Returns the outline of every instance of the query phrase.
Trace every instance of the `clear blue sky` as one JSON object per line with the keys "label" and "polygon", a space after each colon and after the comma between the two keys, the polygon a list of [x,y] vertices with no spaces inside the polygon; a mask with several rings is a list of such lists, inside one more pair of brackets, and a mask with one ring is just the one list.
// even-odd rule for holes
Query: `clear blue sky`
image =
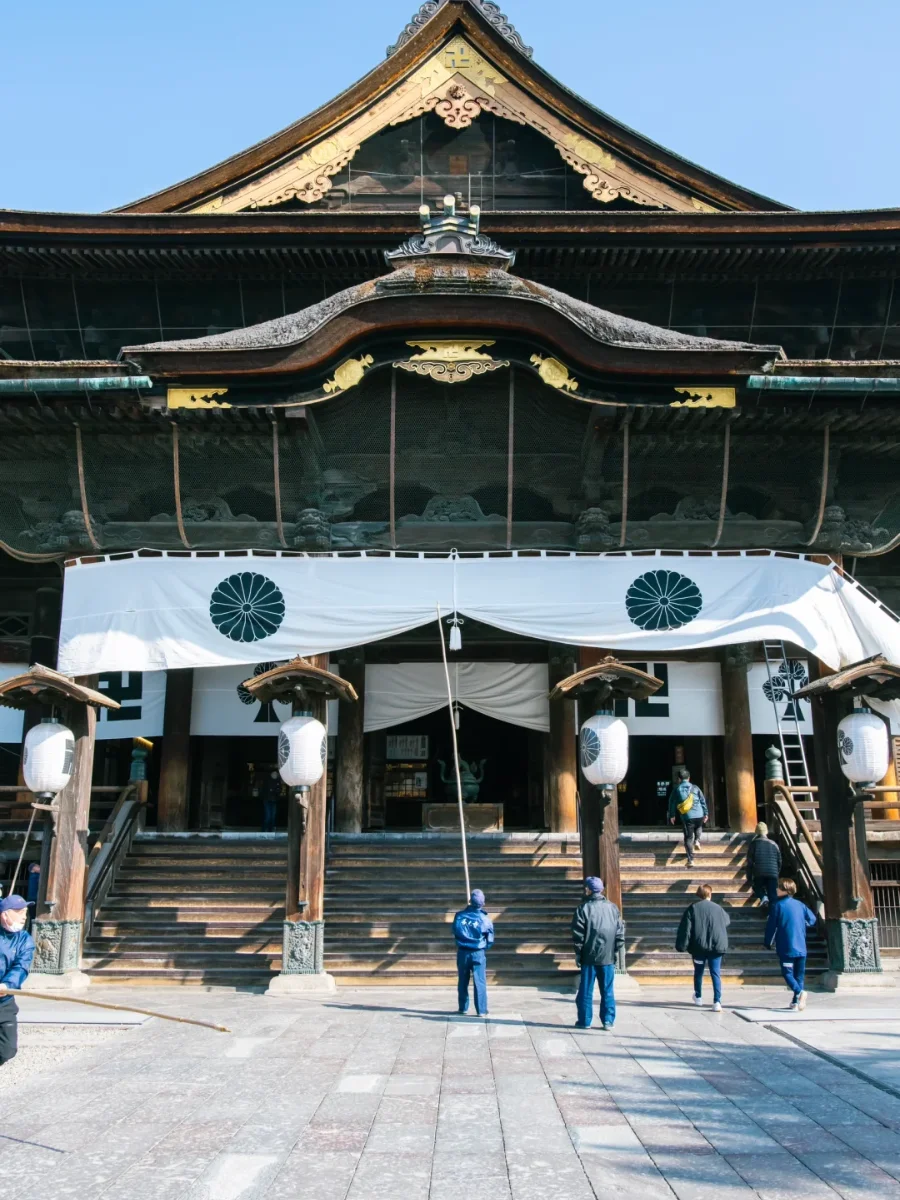
{"label": "clear blue sky", "polygon": [[[417,0],[292,0],[93,0],[10,3],[2,16],[0,208],[98,212],[143,196],[206,168],[305,115],[374,67],[417,7]],[[900,207],[900,87],[897,52],[900,41],[900,0],[631,0],[508,0],[503,7],[543,67],[601,109],[704,167],[794,206],[813,209]]]}

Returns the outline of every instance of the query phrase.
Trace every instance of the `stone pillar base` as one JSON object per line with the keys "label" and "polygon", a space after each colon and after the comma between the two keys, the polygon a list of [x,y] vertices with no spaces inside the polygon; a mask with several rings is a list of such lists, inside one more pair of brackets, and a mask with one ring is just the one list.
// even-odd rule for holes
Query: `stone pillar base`
{"label": "stone pillar base", "polygon": [[35,921],[31,933],[36,946],[31,973],[48,978],[74,972],[80,973],[81,959],[82,921],[77,919],[57,920],[50,918],[42,918]]}
{"label": "stone pillar base", "polygon": [[821,978],[821,985],[824,991],[845,993],[854,992],[864,992],[872,989],[887,988],[896,988],[895,976],[881,971],[869,972],[843,972],[828,970]]}
{"label": "stone pillar base", "polygon": [[40,973],[34,973],[28,976],[21,987],[21,992],[80,992],[85,990],[91,985],[91,978],[82,971],[75,969],[66,971],[60,974]]}
{"label": "stone pillar base", "polygon": [[272,996],[304,996],[313,997],[319,995],[333,994],[336,989],[334,977],[324,972],[315,974],[280,974],[273,977],[265,994]]}

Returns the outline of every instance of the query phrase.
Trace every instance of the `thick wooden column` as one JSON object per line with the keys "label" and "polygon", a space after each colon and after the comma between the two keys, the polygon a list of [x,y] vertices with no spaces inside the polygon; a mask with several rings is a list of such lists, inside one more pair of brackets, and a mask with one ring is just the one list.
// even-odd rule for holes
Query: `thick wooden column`
{"label": "thick wooden column", "polygon": [[[890,740],[891,753],[888,771],[882,780],[878,782],[885,787],[896,787],[898,783],[897,760],[897,739],[890,738],[890,722],[885,718],[885,722]],[[900,808],[892,807],[881,811],[881,819],[888,820],[900,820]],[[885,799],[891,801],[900,801],[900,794],[885,794]]]}
{"label": "thick wooden column", "polygon": [[747,677],[752,655],[750,646],[726,646],[721,660],[726,798],[729,828],[734,832],[752,832],[757,822],[757,806],[754,774],[748,681]]}
{"label": "thick wooden column", "polygon": [[[852,697],[846,692],[813,699],[812,704],[817,791],[821,826],[825,919],[830,968],[825,980],[826,986],[837,987],[845,974],[881,972],[878,932],[868,866],[864,810],[861,804],[854,803],[849,784],[840,767],[837,728],[841,719],[852,711]],[[821,678],[830,671],[811,657],[810,672],[811,678]]]}
{"label": "thick wooden column", "polygon": [[[549,717],[550,722],[548,766],[549,823],[551,832],[577,832],[577,741],[575,725],[575,705],[573,701],[562,700],[551,703]],[[549,683],[551,689],[575,670],[575,653],[570,647],[552,645],[549,658]]]}
{"label": "thick wooden column", "polygon": [[190,738],[193,680],[193,669],[177,669],[167,671],[163,738],[161,752],[157,815],[157,827],[160,832],[186,831],[189,825]]}
{"label": "thick wooden column", "polygon": [[364,803],[364,727],[365,665],[363,649],[339,656],[341,676],[352,684],[359,698],[357,702],[340,701],[337,740],[335,804],[335,828],[337,832],[358,833],[362,831]]}
{"label": "thick wooden column", "polygon": [[[72,703],[62,717],[75,736],[74,770],[70,782],[55,798],[58,809],[49,857],[48,877],[44,889],[44,902],[38,914],[33,931],[36,949],[32,974],[42,976],[39,987],[47,987],[48,977],[58,986],[73,988],[88,986],[89,978],[80,971],[87,869],[89,818],[97,710],[90,705]],[[96,676],[78,680],[88,686],[96,687]]]}

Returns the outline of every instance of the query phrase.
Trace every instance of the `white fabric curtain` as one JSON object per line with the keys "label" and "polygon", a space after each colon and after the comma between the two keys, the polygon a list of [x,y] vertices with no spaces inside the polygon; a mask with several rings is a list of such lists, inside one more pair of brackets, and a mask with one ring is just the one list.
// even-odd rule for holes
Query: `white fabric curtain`
{"label": "white fabric curtain", "polygon": [[[546,664],[485,663],[452,661],[449,670],[453,700],[485,715],[544,733],[549,729],[548,668]],[[413,720],[446,707],[448,702],[443,664],[419,663],[400,664],[367,666],[366,673],[365,711],[364,727],[367,732],[386,728]]]}
{"label": "white fabric curtain", "polygon": [[59,663],[61,670],[74,675],[111,671],[224,666],[329,652],[397,635],[435,620],[437,606],[507,631],[547,641],[632,651],[652,659],[654,650],[676,651],[763,640],[780,640],[797,645],[835,669],[879,652],[900,663],[900,621],[832,566],[772,552],[697,555],[668,553],[597,556],[544,552],[538,554],[433,558],[382,554],[294,556],[276,554],[100,558],[75,564],[66,570]]}

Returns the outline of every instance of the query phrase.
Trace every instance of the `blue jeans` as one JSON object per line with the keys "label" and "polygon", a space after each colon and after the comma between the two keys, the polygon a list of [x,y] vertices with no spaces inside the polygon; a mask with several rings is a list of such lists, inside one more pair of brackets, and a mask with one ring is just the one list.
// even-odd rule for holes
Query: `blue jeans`
{"label": "blue jeans", "polygon": [[615,965],[582,965],[576,1001],[578,1024],[589,1028],[593,1018],[593,994],[595,981],[600,985],[600,1013],[601,1023],[610,1025],[614,1024],[616,1013],[614,990]]}
{"label": "blue jeans", "polygon": [[721,984],[721,973],[722,955],[716,956],[706,956],[701,958],[693,957],[694,971],[694,994],[699,998],[702,994],[702,984],[705,967],[708,965],[713,987],[713,996],[714,1002],[721,1002],[722,991]]}
{"label": "blue jeans", "polygon": [[786,983],[796,997],[804,990],[806,961],[806,956],[781,960],[781,972]]}
{"label": "blue jeans", "polygon": [[264,800],[263,805],[263,817],[262,832],[274,832],[276,827],[277,804],[277,800]]}
{"label": "blue jeans", "polygon": [[458,985],[458,1010],[462,1013],[467,1012],[469,1007],[469,980],[471,975],[474,990],[476,1014],[487,1015],[488,1009],[486,982],[486,955],[484,950],[469,950],[458,946],[457,953]]}
{"label": "blue jeans", "polygon": [[757,899],[761,899],[766,896],[770,904],[774,904],[777,899],[777,893],[778,879],[774,876],[758,876],[753,878],[752,883],[753,892]]}

